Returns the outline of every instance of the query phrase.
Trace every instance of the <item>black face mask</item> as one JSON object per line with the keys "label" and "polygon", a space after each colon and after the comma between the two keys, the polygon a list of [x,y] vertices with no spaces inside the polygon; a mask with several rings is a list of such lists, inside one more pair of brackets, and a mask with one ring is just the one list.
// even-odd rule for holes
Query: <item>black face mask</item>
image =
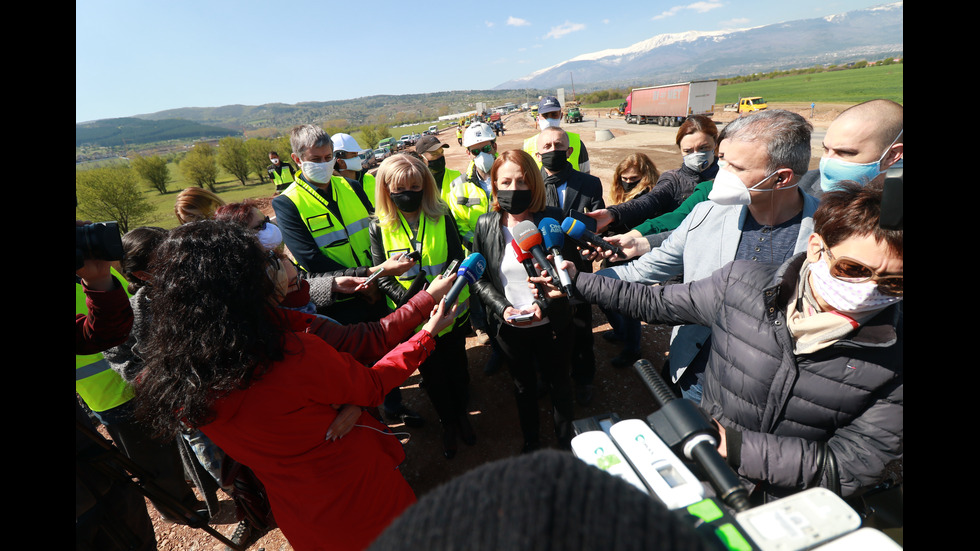
{"label": "black face mask", "polygon": [[531,190],[498,190],[497,195],[497,201],[502,209],[511,214],[519,214],[524,212],[531,206],[532,196]]}
{"label": "black face mask", "polygon": [[446,162],[445,156],[441,156],[434,160],[427,160],[428,167],[433,174],[439,174],[445,172]]}
{"label": "black face mask", "polygon": [[541,154],[542,166],[552,172],[558,172],[565,168],[568,164],[567,155],[568,153],[566,149],[565,151],[552,151]]}
{"label": "black face mask", "polygon": [[418,190],[416,191],[406,191],[390,194],[392,201],[399,210],[410,213],[418,211],[421,205],[423,198],[423,190]]}
{"label": "black face mask", "polygon": [[628,183],[620,179],[620,185],[624,191],[629,192],[639,184],[642,181],[640,180]]}

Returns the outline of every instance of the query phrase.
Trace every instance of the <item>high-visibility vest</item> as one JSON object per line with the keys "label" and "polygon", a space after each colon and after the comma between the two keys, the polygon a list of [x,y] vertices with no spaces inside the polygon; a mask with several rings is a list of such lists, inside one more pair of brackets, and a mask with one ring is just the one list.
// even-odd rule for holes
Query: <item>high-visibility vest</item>
{"label": "high-visibility vest", "polygon": [[[580,135],[576,133],[567,132],[569,139],[569,147],[573,149],[572,155],[568,159],[575,170],[579,170],[579,158],[581,151],[581,142]],[[523,150],[532,156],[540,169],[543,166],[541,160],[536,156],[537,148],[536,142],[539,134],[537,134],[524,140]]]}
{"label": "high-visibility vest", "polygon": [[369,173],[365,172],[362,179],[362,183],[364,191],[372,205],[376,207],[376,181],[375,177]]}
{"label": "high-visibility vest", "polygon": [[461,174],[450,183],[451,194],[447,202],[456,221],[462,239],[466,247],[470,249],[474,238],[477,221],[481,215],[489,212],[491,197],[485,190],[466,176]]}
{"label": "high-visibility vest", "polygon": [[[109,365],[102,353],[85,355],[76,355],[76,391],[92,411],[103,412],[123,404],[132,399],[134,395],[132,387],[115,371]],[[88,314],[85,292],[81,283],[76,283],[76,314]],[[119,275],[113,268],[113,276]],[[119,280],[126,281],[120,275]]]}
{"label": "high-visibility vest", "polygon": [[272,168],[270,172],[277,190],[280,191],[284,190],[290,184],[295,181],[291,165],[280,163],[278,168]]}
{"label": "high-visibility vest", "polygon": [[[423,214],[419,219],[418,241],[412,237],[411,229],[401,212],[399,212],[399,227],[391,228],[381,227],[382,241],[385,259],[403,252],[419,251],[422,257],[412,268],[395,279],[406,289],[411,286],[415,278],[424,272],[426,279],[430,282],[447,268],[449,263],[449,254],[446,235],[447,230],[446,215],[440,216],[435,222]],[[463,288],[458,300],[459,306],[455,324],[442,330],[439,335],[445,334],[461,324],[468,318],[468,305],[469,291],[468,286]],[[398,307],[389,296],[388,303],[393,310]]]}
{"label": "high-visibility vest", "polygon": [[451,190],[453,180],[460,176],[460,172],[448,168],[445,169],[440,187],[441,199],[448,204],[451,200],[452,195]]}
{"label": "high-visibility vest", "polygon": [[294,203],[300,216],[321,252],[326,256],[337,263],[348,268],[372,265],[372,260],[369,230],[370,222],[370,215],[364,203],[352,187],[348,180],[340,176],[332,176],[330,186],[331,199],[339,206],[340,218],[336,217],[327,206],[327,200],[301,177],[282,193]]}

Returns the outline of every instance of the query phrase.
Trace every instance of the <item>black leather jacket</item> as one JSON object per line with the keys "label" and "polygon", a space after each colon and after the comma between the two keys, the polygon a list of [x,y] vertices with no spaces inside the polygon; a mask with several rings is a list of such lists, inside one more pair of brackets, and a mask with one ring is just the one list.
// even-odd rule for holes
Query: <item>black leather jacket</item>
{"label": "black leather jacket", "polygon": [[[503,322],[503,311],[511,305],[504,294],[500,271],[500,267],[505,247],[511,247],[510,243],[504,243],[504,236],[501,226],[501,212],[490,211],[478,218],[472,251],[481,253],[487,261],[487,267],[482,276],[476,283],[475,288],[488,313],[488,321],[495,332]],[[567,298],[562,297],[557,299],[539,301],[539,303],[556,330],[571,322],[571,308]],[[534,221],[537,225],[546,216],[561,222],[563,218],[560,208],[546,206],[543,211],[534,214]],[[563,254],[566,259],[575,258],[578,253],[570,241],[566,240],[563,246]]]}

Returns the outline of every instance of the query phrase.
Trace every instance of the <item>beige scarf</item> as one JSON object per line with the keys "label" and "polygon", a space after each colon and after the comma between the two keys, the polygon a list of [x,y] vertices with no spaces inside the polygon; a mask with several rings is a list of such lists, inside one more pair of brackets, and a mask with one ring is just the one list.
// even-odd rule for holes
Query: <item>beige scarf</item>
{"label": "beige scarf", "polygon": [[797,355],[813,353],[833,344],[859,328],[864,323],[878,313],[881,309],[850,315],[835,311],[827,312],[821,311],[813,295],[809,280],[809,263],[805,261],[800,271],[799,282],[788,303],[787,317],[789,330],[794,342],[794,353]]}

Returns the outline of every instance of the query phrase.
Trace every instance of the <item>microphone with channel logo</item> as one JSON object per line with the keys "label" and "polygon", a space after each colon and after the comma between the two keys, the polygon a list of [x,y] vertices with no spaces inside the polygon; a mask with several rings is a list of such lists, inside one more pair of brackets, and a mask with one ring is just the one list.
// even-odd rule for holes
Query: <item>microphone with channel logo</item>
{"label": "microphone with channel logo", "polygon": [[453,305],[457,300],[465,285],[469,284],[471,285],[476,283],[482,275],[486,268],[486,259],[479,253],[472,253],[463,260],[457,272],[457,278],[443,300],[447,303],[447,307]]}

